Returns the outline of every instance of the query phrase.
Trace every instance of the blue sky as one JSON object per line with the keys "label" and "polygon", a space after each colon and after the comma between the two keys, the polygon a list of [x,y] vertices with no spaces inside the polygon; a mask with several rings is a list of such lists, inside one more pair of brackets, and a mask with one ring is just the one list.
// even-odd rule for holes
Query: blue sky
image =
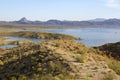
{"label": "blue sky", "polygon": [[8,20],[6,21],[13,20],[17,20],[21,18],[21,17],[25,17],[31,20],[42,20],[42,21],[51,19],[68,20],[84,20],[98,18],[120,18],[120,0],[0,0],[0,20]]}

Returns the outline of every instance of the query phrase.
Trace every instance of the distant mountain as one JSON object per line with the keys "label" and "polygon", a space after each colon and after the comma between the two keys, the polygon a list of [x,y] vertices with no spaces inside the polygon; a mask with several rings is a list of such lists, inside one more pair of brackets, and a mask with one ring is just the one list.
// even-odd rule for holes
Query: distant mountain
{"label": "distant mountain", "polygon": [[24,17],[22,18],[21,19],[17,21],[13,21],[13,23],[24,24],[29,24],[31,22]]}
{"label": "distant mountain", "polygon": [[95,22],[101,22],[107,20],[104,18],[95,18],[97,19],[90,20],[88,21]]}
{"label": "distant mountain", "polygon": [[24,17],[23,18],[18,21],[21,22],[26,22],[26,23],[30,21],[28,20]]}
{"label": "distant mountain", "polygon": [[4,21],[0,21],[0,24],[16,24],[31,25],[37,25],[40,26],[41,25],[50,26],[48,25],[53,26],[81,26],[79,27],[83,26],[82,27],[86,26],[90,27],[88,26],[94,26],[94,27],[98,26],[103,27],[116,26],[120,27],[120,19],[115,19],[117,18],[111,19],[97,18],[92,20],[84,21],[65,21],[55,20],[41,21],[31,21],[24,17],[23,18],[19,19],[21,20],[8,22]]}

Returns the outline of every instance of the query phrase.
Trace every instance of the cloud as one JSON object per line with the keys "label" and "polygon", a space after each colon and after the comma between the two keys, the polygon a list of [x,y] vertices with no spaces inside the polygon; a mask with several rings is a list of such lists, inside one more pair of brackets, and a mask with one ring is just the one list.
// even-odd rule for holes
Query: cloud
{"label": "cloud", "polygon": [[107,0],[106,4],[105,5],[112,8],[120,8],[120,0]]}

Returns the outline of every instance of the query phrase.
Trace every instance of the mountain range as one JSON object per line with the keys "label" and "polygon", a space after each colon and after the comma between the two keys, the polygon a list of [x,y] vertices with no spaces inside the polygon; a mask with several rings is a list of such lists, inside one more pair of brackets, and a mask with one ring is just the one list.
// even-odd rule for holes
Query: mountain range
{"label": "mountain range", "polygon": [[24,17],[19,20],[17,21],[0,21],[0,25],[3,24],[7,24],[5,25],[9,24],[13,24],[24,25],[38,25],[39,26],[41,25],[50,26],[48,25],[53,26],[115,26],[119,27],[120,25],[120,19],[112,18],[114,19],[109,19],[99,18],[91,20],[81,21],[65,21],[55,20],[41,21],[31,21]]}

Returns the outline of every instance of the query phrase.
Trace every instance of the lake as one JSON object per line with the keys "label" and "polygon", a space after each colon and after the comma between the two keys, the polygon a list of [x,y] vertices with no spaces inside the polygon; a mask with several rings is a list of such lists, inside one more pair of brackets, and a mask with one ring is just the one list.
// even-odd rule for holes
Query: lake
{"label": "lake", "polygon": [[7,38],[6,36],[6,41],[17,41],[28,40],[32,42],[39,42],[43,40],[33,38],[29,38],[19,37],[8,36]]}
{"label": "lake", "polygon": [[4,46],[0,46],[1,49],[5,49],[14,48],[18,46],[16,45],[2,45]]}
{"label": "lake", "polygon": [[79,41],[81,40],[77,40],[78,43],[82,43],[89,46],[99,46],[104,44],[109,43],[119,42],[120,40],[120,28],[82,28],[80,29],[56,29],[42,30],[32,30],[32,32],[50,32],[54,33],[67,34],[77,36],[83,38],[83,40]]}
{"label": "lake", "polygon": [[[6,37],[6,41],[17,41],[28,40],[32,42],[36,42],[34,43],[39,42],[43,40],[32,38],[26,38],[20,37],[16,37],[8,36],[10,37]],[[6,45],[0,46],[1,49],[6,49],[18,47],[18,45],[8,45],[10,44]]]}

